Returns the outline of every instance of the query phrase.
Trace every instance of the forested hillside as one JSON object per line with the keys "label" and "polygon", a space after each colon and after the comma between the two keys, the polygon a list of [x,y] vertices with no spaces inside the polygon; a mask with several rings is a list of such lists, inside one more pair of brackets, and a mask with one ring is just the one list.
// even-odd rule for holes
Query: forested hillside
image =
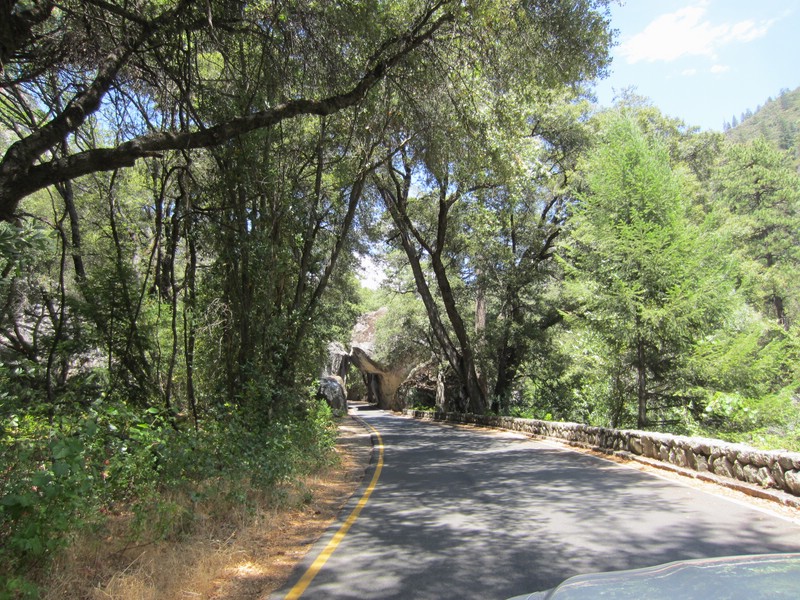
{"label": "forested hillside", "polygon": [[775,146],[783,150],[793,150],[798,158],[798,165],[800,165],[800,154],[798,150],[800,146],[800,87],[792,91],[782,90],[777,99],[770,98],[763,106],[757,108],[755,112],[749,111],[726,124],[726,133],[728,138],[735,142],[741,143],[762,137],[768,140]]}
{"label": "forested hillside", "polygon": [[[600,109],[574,101],[550,104],[547,113],[561,134],[556,143],[545,137],[525,140],[525,152],[516,148],[513,164],[526,165],[522,174],[507,170],[491,174],[491,184],[471,187],[446,179],[448,193],[440,183],[402,202],[402,213],[392,206],[395,196],[388,192],[387,257],[391,281],[373,302],[390,306],[379,358],[388,361],[413,349],[421,362],[429,351],[437,357],[457,393],[438,400],[442,410],[483,410],[614,427],[650,428],[743,441],[765,447],[798,447],[798,295],[800,182],[791,150],[782,150],[763,138],[736,143],[717,133],[699,131],[662,114],[645,100],[631,95],[612,108]],[[464,355],[472,356],[477,401],[473,399]],[[474,152],[449,163],[454,172],[467,167]],[[421,302],[407,296],[411,289],[420,290]]]}

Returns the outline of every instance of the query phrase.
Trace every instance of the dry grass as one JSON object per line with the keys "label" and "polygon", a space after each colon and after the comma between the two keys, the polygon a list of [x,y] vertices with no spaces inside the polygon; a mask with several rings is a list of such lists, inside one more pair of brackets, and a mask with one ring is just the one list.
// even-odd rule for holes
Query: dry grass
{"label": "dry grass", "polygon": [[341,459],[330,469],[268,495],[251,495],[246,507],[204,505],[197,513],[189,534],[178,540],[154,542],[150,544],[126,545],[123,540],[131,522],[131,516],[120,515],[111,519],[105,532],[76,539],[57,561],[42,588],[42,598],[49,600],[91,599],[96,600],[147,600],[180,599],[239,600],[263,598],[284,585],[296,564],[333,521],[344,504],[359,486],[369,461],[371,448],[369,434],[349,416],[341,423],[337,453]]}

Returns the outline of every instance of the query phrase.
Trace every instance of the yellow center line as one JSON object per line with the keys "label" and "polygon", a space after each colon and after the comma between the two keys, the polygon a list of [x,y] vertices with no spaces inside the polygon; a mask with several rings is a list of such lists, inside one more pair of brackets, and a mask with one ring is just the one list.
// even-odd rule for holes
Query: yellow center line
{"label": "yellow center line", "polygon": [[359,419],[377,438],[378,459],[374,473],[368,486],[361,498],[348,517],[321,553],[285,597],[285,600],[295,600],[299,598],[310,584],[336,549],[362,511],[377,484],[383,465],[384,448],[382,438],[379,432],[369,424]]}

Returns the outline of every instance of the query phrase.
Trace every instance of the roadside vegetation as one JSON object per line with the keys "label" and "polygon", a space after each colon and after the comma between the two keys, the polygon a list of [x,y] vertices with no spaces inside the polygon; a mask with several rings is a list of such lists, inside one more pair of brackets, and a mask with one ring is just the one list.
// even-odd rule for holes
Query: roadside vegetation
{"label": "roadside vegetation", "polygon": [[[329,341],[346,342],[358,314],[386,303],[390,308],[379,333],[379,359],[430,362],[446,386],[441,408],[713,435],[769,447],[800,448],[798,433],[798,222],[797,125],[770,116],[777,138],[703,132],[663,115],[645,100],[627,94],[613,107],[595,107],[587,89],[605,70],[613,37],[604,0],[363,2],[130,0],[13,0],[0,6],[0,66],[0,598],[45,596],[66,556],[79,550],[130,557],[131,548],[187,538],[199,527],[283,503],[293,483],[334,461],[335,418],[314,393]],[[367,253],[382,265],[388,278],[379,292],[361,290],[355,272]],[[102,573],[85,574],[112,597]],[[792,115],[794,95],[776,101]]]}
{"label": "roadside vegetation", "polygon": [[[412,294],[418,284],[396,242],[384,245],[389,280],[369,301],[391,307],[379,333],[378,351],[386,362],[413,350],[418,358],[434,355],[456,390],[437,406],[441,410],[473,410],[622,428],[652,429],[743,442],[763,448],[800,450],[797,424],[800,419],[797,304],[800,178],[796,169],[797,135],[789,148],[781,146],[778,136],[737,139],[732,133],[703,132],[663,115],[645,99],[629,94],[605,110],[573,102],[560,107],[577,113],[559,125],[571,124],[570,145],[555,146],[541,141],[527,163],[523,181],[498,179],[451,204],[419,203],[411,222],[418,231],[429,232],[447,222],[444,251],[448,281],[438,280],[448,290],[431,309]],[[432,335],[442,315],[454,338],[472,351],[481,396],[476,404],[462,384],[462,364]],[[779,99],[768,105],[776,122],[775,106],[787,106],[784,118],[791,119],[793,104]],[[416,254],[427,256],[420,234]],[[432,265],[426,271],[431,282],[438,276]],[[392,228],[387,217],[387,239],[393,242]],[[746,122],[758,122],[758,112]]]}

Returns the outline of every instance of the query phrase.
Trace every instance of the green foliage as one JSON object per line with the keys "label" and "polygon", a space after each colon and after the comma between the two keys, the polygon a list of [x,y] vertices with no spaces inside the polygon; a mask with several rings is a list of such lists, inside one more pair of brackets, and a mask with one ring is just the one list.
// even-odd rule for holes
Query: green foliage
{"label": "green foliage", "polygon": [[782,90],[779,96],[775,99],[769,99],[765,104],[749,114],[742,115],[738,126],[726,127],[726,134],[729,139],[740,144],[751,142],[759,138],[764,138],[776,149],[792,151],[792,161],[796,167],[800,162],[800,115],[800,88],[793,90]]}
{"label": "green foliage", "polygon": [[[98,111],[45,149],[8,155],[2,172],[29,174],[23,156],[58,174],[79,151],[88,160],[141,135],[172,141],[201,123],[204,129],[296,99],[323,99],[353,88],[369,69],[404,46],[405,31],[434,31],[375,80],[356,107],[321,116],[302,113],[205,149],[182,145],[115,172],[101,159],[80,179],[54,177],[59,184],[26,198],[18,224],[0,223],[0,469],[0,595],[34,595],[30,577],[82,527],[101,529],[105,515],[127,509],[135,514],[133,535],[143,540],[180,537],[192,528],[197,503],[216,494],[247,504],[250,489],[278,486],[329,460],[335,432],[327,405],[307,400],[330,340],[346,341],[362,303],[390,308],[378,331],[377,358],[386,363],[439,360],[473,381],[453,395],[487,393],[496,411],[625,427],[641,417],[637,401],[675,428],[760,443],[796,444],[798,377],[798,181],[790,155],[761,142],[723,149],[720,135],[698,133],[634,96],[591,120],[580,86],[606,68],[611,37],[606,0],[525,3],[491,0],[477,2],[315,2],[181,3],[181,12],[125,59]],[[36,33],[48,34],[47,53],[23,47],[4,66],[9,92],[0,103],[0,149],[33,134],[91,84],[98,62],[142,25],[127,12],[65,0]],[[408,177],[403,209],[413,244],[388,258],[390,290],[362,299],[353,272],[369,240],[397,250],[401,226],[381,220],[382,193],[402,187]],[[796,92],[779,97],[780,116],[747,118],[781,148],[796,151]],[[150,19],[172,3],[144,1],[140,15]],[[413,294],[421,278],[434,290],[426,307]],[[568,233],[567,260],[555,261],[556,242]],[[588,147],[581,181],[574,178],[578,156]],[[416,259],[423,277],[411,279],[406,265]],[[4,206],[6,219],[19,210],[14,198]],[[167,86],[148,77],[163,72]]]}
{"label": "green foliage", "polygon": [[703,232],[688,219],[688,203],[682,191],[680,178],[674,173],[664,144],[645,135],[636,122],[624,113],[611,117],[601,138],[602,143],[591,153],[586,166],[586,189],[576,212],[570,245],[571,294],[582,305],[581,313],[586,324],[600,335],[610,355],[603,366],[611,386],[609,397],[615,425],[629,424],[625,405],[638,404],[637,426],[647,424],[647,411],[652,408],[659,419],[671,419],[668,409],[686,403],[685,369],[695,341],[714,328],[725,307],[724,263],[716,260],[713,232]]}
{"label": "green foliage", "polygon": [[[181,535],[192,527],[192,503],[172,500],[177,497],[197,499],[218,489],[244,497],[249,488],[265,489],[307,473],[329,460],[337,432],[329,409],[324,402],[308,401],[289,418],[258,426],[244,414],[233,413],[209,424],[208,430],[185,430],[175,424],[173,414],[153,408],[143,409],[99,397],[84,414],[58,414],[51,424],[45,417],[15,412],[5,414],[0,422],[0,459],[5,466],[0,483],[0,534],[2,566],[0,573],[6,580],[5,593],[25,583],[17,575],[42,567],[50,556],[68,542],[70,534],[79,528],[102,528],[104,515],[128,506],[136,514],[131,535],[149,539],[162,539]],[[4,407],[10,401],[6,393]]]}
{"label": "green foliage", "polygon": [[46,230],[29,222],[23,223],[21,227],[7,222],[0,222],[0,256],[2,272],[7,274],[3,276],[3,285],[7,282],[12,274],[21,275],[24,268],[33,264],[36,257],[40,256],[47,250],[49,245],[48,234]]}
{"label": "green foliage", "polygon": [[716,201],[722,224],[730,233],[739,256],[744,290],[756,305],[786,326],[791,324],[800,310],[796,300],[799,291],[796,275],[800,266],[800,176],[792,166],[790,154],[775,149],[763,138],[744,144],[733,144],[726,149],[714,178]]}
{"label": "green foliage", "polygon": [[20,403],[6,394],[3,400],[4,413],[0,422],[2,464],[8,465],[0,482],[2,500],[0,504],[0,533],[3,549],[3,574],[12,576],[40,565],[66,542],[68,533],[79,523],[86,525],[97,522],[97,511],[115,494],[111,491],[118,479],[108,480],[108,473],[124,463],[129,451],[122,433],[115,435],[118,427],[111,422],[112,414],[103,414],[93,407],[89,415],[58,414],[48,419],[46,415],[21,410]]}
{"label": "green foliage", "polygon": [[791,392],[785,390],[779,393],[755,398],[748,398],[736,393],[730,394],[718,392],[706,406],[703,418],[694,432],[704,435],[766,449],[784,449],[796,452],[800,450],[800,437],[797,432],[800,424],[798,400]]}
{"label": "green foliage", "polygon": [[387,308],[387,312],[377,323],[374,356],[379,362],[390,368],[394,366],[418,364],[430,359],[432,350],[435,346],[431,338],[430,329],[424,307],[420,301],[410,294],[396,294],[385,290],[380,297],[380,305]]}
{"label": "green foliage", "polygon": [[724,327],[699,342],[692,363],[697,380],[705,382],[698,408],[690,422],[694,430],[705,435],[738,441],[744,441],[763,447],[797,448],[796,426],[800,414],[797,403],[797,392],[800,387],[800,344],[796,329],[786,330],[775,322],[744,304],[739,309],[732,312]]}

